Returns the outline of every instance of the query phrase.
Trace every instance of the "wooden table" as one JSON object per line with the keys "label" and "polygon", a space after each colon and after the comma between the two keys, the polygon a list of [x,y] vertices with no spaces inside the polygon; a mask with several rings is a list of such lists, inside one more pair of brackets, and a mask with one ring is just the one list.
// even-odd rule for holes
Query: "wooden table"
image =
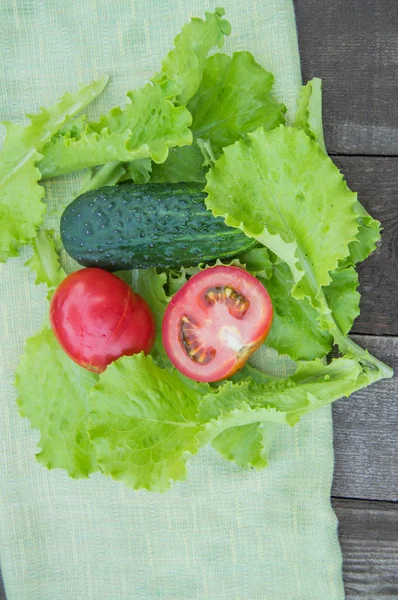
{"label": "wooden table", "polygon": [[[398,0],[295,0],[295,4],[304,82],[314,76],[322,77],[324,90],[324,120],[326,144],[330,154],[345,175],[350,187],[358,192],[361,201],[373,216],[382,222],[384,231],[380,247],[360,268],[361,314],[353,326],[355,341],[392,366],[398,374],[398,63]],[[347,400],[338,401],[333,405],[335,453],[335,474],[332,492],[334,508],[339,519],[339,532],[344,560],[344,577],[347,599],[373,600],[398,598],[398,378],[373,385]]]}
{"label": "wooden table", "polygon": [[[360,268],[361,314],[353,327],[355,341],[398,370],[398,192],[398,0],[295,0],[304,82],[316,75],[323,79],[325,136],[328,151],[345,175],[351,188],[359,192],[360,200],[372,214],[382,222],[384,229],[382,241],[378,249]],[[347,600],[390,600],[398,596],[398,377],[375,385],[344,401],[334,403],[335,472],[332,503],[340,522],[339,533],[344,559],[344,577]],[[0,600],[6,599],[0,580]]]}

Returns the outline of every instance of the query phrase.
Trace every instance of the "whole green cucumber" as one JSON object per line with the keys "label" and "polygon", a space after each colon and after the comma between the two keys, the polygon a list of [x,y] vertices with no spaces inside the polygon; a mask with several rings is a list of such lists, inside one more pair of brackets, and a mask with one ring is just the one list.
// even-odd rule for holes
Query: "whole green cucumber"
{"label": "whole green cucumber", "polygon": [[202,190],[202,184],[188,183],[172,184],[123,184],[84,193],[67,206],[61,218],[61,237],[65,248],[71,257],[83,266],[95,266],[111,271],[155,267],[166,268],[197,265],[215,260],[233,257],[252,248],[257,243],[238,229],[226,226],[222,217],[215,217],[206,208],[204,202],[206,195]]}

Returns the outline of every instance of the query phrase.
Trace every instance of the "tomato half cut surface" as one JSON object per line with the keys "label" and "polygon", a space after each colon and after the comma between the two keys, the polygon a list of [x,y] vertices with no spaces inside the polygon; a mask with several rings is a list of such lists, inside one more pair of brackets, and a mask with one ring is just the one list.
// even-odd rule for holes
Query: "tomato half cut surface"
{"label": "tomato half cut surface", "polygon": [[173,365],[186,376],[196,381],[207,382],[219,381],[230,376],[242,367],[253,352],[263,343],[271,327],[273,312],[271,300],[264,286],[253,276],[243,269],[231,266],[217,266],[208,268],[195,275],[174,295],[165,312],[162,327],[162,338],[165,349]]}

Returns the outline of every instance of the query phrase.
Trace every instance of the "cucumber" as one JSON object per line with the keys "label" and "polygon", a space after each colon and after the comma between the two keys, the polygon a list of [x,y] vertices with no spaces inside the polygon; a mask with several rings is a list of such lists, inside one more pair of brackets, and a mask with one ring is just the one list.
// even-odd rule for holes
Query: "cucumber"
{"label": "cucumber", "polygon": [[206,208],[204,202],[206,195],[202,190],[202,184],[188,183],[172,184],[147,184],[141,185],[123,184],[84,193],[67,206],[61,218],[61,239],[68,254],[83,266],[95,266],[111,271],[148,267],[171,268],[208,263],[216,259],[230,258],[246,251],[256,245],[256,241],[249,238],[239,229],[228,227],[221,217],[215,217]]}

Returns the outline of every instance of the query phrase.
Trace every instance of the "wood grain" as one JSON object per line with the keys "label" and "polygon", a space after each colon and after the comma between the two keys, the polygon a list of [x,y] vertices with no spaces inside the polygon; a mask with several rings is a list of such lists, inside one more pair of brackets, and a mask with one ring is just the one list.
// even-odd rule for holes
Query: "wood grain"
{"label": "wood grain", "polygon": [[398,501],[398,338],[363,336],[352,336],[355,341],[362,346],[368,348],[370,352],[394,368],[396,374],[393,379],[384,380],[356,393],[348,399],[338,400],[333,406],[335,463],[335,473],[332,494],[339,497]]}
{"label": "wood grain", "polygon": [[329,152],[347,154],[398,155],[398,121],[397,84],[398,62],[398,1],[391,0],[294,0],[295,6],[302,66],[303,80],[306,81],[315,76],[322,77],[324,90],[324,120],[326,144]]}
{"label": "wood grain", "polygon": [[398,597],[398,505],[393,503],[373,502],[365,501],[333,499],[332,504],[339,521],[339,535],[343,556],[343,572],[347,600],[376,600],[380,599],[389,600]]}
{"label": "wood grain", "polygon": [[344,174],[351,189],[358,192],[358,197],[371,214],[381,222],[383,227],[382,238],[377,250],[365,261],[359,266],[360,290],[362,295],[361,304],[361,313],[354,324],[353,331],[357,333],[379,335],[398,335],[398,174],[398,158],[370,157],[341,157],[333,157],[334,161]]}

